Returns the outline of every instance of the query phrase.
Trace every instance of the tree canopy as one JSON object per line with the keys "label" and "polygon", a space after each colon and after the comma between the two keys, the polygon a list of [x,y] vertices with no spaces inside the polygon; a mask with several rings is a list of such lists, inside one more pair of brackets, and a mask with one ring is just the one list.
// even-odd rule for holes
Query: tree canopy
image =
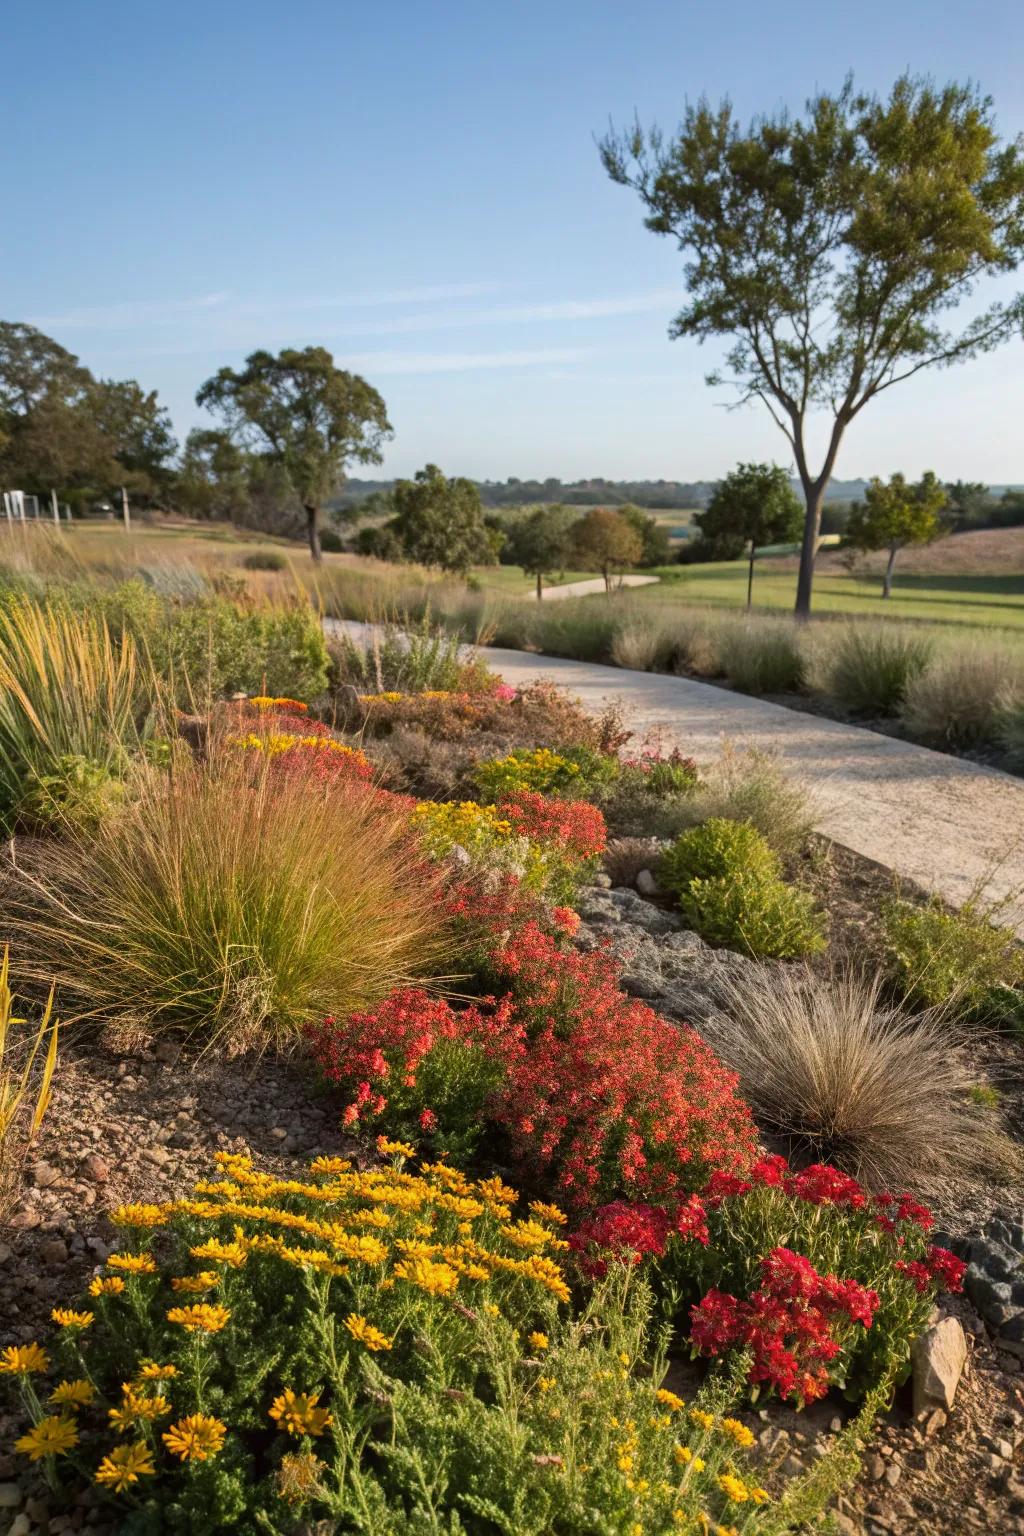
{"label": "tree canopy", "polygon": [[73,501],[86,501],[125,486],[140,500],[155,500],[169,482],[171,462],[177,447],[167,412],[160,405],[155,391],[146,393],[136,381],[96,380],[74,355],[37,329],[25,324],[0,322],[0,476],[5,482],[41,495],[54,490]]}
{"label": "tree canopy", "polygon": [[[791,446],[806,501],[797,613],[808,615],[823,499],[846,429],[870,400],[923,370],[952,365],[995,347],[1024,328],[1024,294],[974,310],[965,324],[954,328],[948,318],[983,278],[1014,272],[1024,256],[1024,139],[999,142],[991,101],[971,85],[941,85],[904,75],[885,99],[856,91],[850,79],[837,94],[812,97],[802,118],[779,112],[741,127],[729,102],[689,106],[674,137],[636,126],[603,139],[600,153],[609,176],[639,192],[651,231],[674,238],[689,258],[683,272],[689,300],[671,325],[670,336],[732,340],[724,368],[708,376],[711,384],[730,383],[738,403],[763,402]],[[828,414],[827,446],[820,466],[812,466],[806,432],[808,419],[817,410]]]}
{"label": "tree canopy", "polygon": [[411,480],[398,480],[392,493],[396,514],[391,525],[408,560],[464,575],[474,564],[491,564],[495,558],[495,546],[484,524],[478,489],[473,481],[460,477],[447,478],[436,465],[429,464]]}
{"label": "tree canopy", "polygon": [[225,367],[202,385],[196,396],[197,404],[220,413],[234,442],[284,470],[304,509],[313,560],[321,559],[318,519],[321,503],[339,487],[347,463],[381,463],[383,443],[392,433],[383,398],[363,377],[336,367],[331,353],[322,347],[286,349],[275,355],[262,350],[251,353],[241,371]]}
{"label": "tree canopy", "polygon": [[525,574],[535,576],[537,599],[542,599],[544,577],[565,568],[572,551],[571,530],[579,515],[574,510],[558,503],[541,507],[512,525],[508,531],[506,553],[511,556],[512,563],[519,565]]}
{"label": "tree canopy", "polygon": [[777,464],[741,464],[718,484],[706,509],[694,518],[703,538],[718,551],[720,558],[734,558],[747,546],[749,557],[747,607],[751,607],[754,565],[757,549],[766,545],[799,539],[803,520],[801,504],[793,491],[786,471]]}
{"label": "tree canopy", "polygon": [[891,596],[893,573],[899,551],[907,545],[929,543],[943,532],[940,516],[948,501],[946,489],[932,472],[928,471],[913,485],[900,473],[893,474],[887,483],[876,477],[868,484],[864,502],[853,509],[847,525],[846,537],[852,548],[870,551],[888,549],[889,555],[883,583],[883,598]]}
{"label": "tree canopy", "polygon": [[618,512],[602,508],[594,508],[575,523],[572,532],[572,545],[574,557],[581,568],[599,571],[603,577],[606,591],[610,593],[613,574],[622,572],[639,563],[643,553],[643,540],[632,524]]}

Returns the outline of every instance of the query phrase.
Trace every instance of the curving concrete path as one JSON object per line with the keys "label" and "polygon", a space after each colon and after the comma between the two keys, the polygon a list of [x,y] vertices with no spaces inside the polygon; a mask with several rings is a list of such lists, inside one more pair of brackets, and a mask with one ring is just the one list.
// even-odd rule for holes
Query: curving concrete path
{"label": "curving concrete path", "polygon": [[[559,585],[546,586],[542,588],[542,600],[547,601],[605,592],[604,578],[596,577]],[[617,587],[635,588],[658,583],[661,577],[650,575],[634,575],[626,574],[614,579]]]}
{"label": "curving concrete path", "polygon": [[[651,732],[702,762],[719,755],[723,741],[772,750],[814,789],[820,830],[835,841],[960,905],[981,884],[992,899],[1024,892],[1024,780],[871,731],[794,710],[697,681],[488,647],[484,652],[489,666],[515,685],[546,677],[569,690],[594,711],[615,700],[638,739]],[[1024,937],[1024,903],[1006,913]]]}

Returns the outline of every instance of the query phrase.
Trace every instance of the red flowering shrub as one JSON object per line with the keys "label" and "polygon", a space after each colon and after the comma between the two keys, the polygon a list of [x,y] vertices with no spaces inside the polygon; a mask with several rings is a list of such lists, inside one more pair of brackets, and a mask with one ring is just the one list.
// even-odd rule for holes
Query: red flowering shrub
{"label": "red flowering shrub", "polygon": [[565,951],[534,922],[528,922],[491,956],[497,986],[509,988],[530,1045],[504,1084],[494,1111],[523,1163],[548,1169],[563,1199],[584,1206],[617,1194],[666,1203],[700,1187],[714,1168],[744,1169],[752,1159],[756,1133],[749,1112],[736,1092],[736,1080],[694,1031],[667,1022],[646,1005],[619,990],[617,966],[604,952]]}
{"label": "red flowering shrub", "polygon": [[528,837],[533,841],[558,847],[575,862],[592,864],[601,856],[607,846],[607,831],[603,815],[597,807],[583,800],[573,801],[547,797],[535,791],[521,790],[498,801],[498,811],[502,817],[511,822],[516,834]]}
{"label": "red flowering shrub", "polygon": [[[783,1157],[761,1157],[742,1176],[716,1169],[701,1196],[665,1211],[653,1223],[646,1206],[617,1205],[593,1212],[570,1239],[585,1273],[594,1273],[611,1257],[655,1260],[652,1278],[680,1323],[688,1314],[693,1352],[716,1356],[734,1348],[750,1352],[750,1384],[807,1402],[837,1384],[859,1392],[882,1380],[900,1380],[909,1367],[910,1342],[924,1325],[939,1290],[960,1290],[965,1266],[955,1255],[928,1242],[931,1214],[910,1196],[869,1196],[849,1176],[819,1164],[793,1174]],[[636,1235],[653,1232],[659,1239],[640,1242]]]}
{"label": "red flowering shrub", "polygon": [[429,1133],[438,1149],[460,1155],[470,1153],[482,1127],[485,1105],[524,1047],[509,998],[455,1010],[448,1002],[418,989],[402,989],[391,994],[376,1010],[350,1016],[341,1028],[332,1016],[309,1033],[315,1057],[326,1079],[342,1085],[350,1096],[341,1118],[346,1128],[364,1128],[373,1122],[393,1134],[418,1138]]}

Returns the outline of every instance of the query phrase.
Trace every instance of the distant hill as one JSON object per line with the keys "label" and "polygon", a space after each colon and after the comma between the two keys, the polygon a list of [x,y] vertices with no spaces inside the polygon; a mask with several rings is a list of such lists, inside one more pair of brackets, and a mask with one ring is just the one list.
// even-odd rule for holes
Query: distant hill
{"label": "distant hill", "polygon": [[[590,507],[596,505],[613,506],[631,503],[653,510],[686,510],[705,506],[716,484],[714,480],[683,482],[668,480],[615,481],[597,477],[565,483],[553,477],[542,480],[512,478],[501,481],[477,481],[483,505],[494,508],[553,502]],[[395,483],[394,479],[348,479],[341,494],[329,504],[337,510],[350,509],[374,493],[391,491]],[[826,492],[826,501],[862,501],[868,483],[866,479],[831,480]],[[996,496],[1021,486],[993,485],[989,490]],[[800,493],[799,481],[793,479],[794,488]]]}

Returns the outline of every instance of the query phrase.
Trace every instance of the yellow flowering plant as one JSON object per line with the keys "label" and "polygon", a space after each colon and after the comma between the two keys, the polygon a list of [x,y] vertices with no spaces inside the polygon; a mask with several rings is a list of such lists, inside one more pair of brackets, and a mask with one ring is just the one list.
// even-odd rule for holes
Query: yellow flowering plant
{"label": "yellow flowering plant", "polygon": [[[734,1383],[717,1378],[692,1407],[663,1384],[662,1348],[649,1346],[650,1292],[633,1269],[616,1267],[587,1298],[574,1300],[566,1274],[563,1212],[540,1202],[519,1210],[517,1194],[497,1176],[475,1181],[446,1163],[411,1164],[412,1147],[380,1139],[385,1165],[360,1170],[342,1158],[318,1157],[300,1179],[278,1179],[256,1169],[247,1155],[219,1154],[214,1176],[163,1206],[124,1206],[111,1213],[122,1243],[89,1288],[89,1326],[76,1308],[61,1308],[54,1338],[0,1353],[0,1376],[18,1384],[30,1423],[15,1443],[27,1463],[40,1463],[57,1495],[75,1498],[85,1483],[120,1509],[119,1528],[133,1533],[297,1530],[318,1521],[335,1532],[459,1530],[478,1536],[505,1529],[524,1536],[698,1533],[722,1525],[742,1536],[793,1529],[784,1503],[770,1497],[753,1465],[750,1429],[728,1414]],[[192,1292],[180,1282],[192,1275],[203,1283]]]}

